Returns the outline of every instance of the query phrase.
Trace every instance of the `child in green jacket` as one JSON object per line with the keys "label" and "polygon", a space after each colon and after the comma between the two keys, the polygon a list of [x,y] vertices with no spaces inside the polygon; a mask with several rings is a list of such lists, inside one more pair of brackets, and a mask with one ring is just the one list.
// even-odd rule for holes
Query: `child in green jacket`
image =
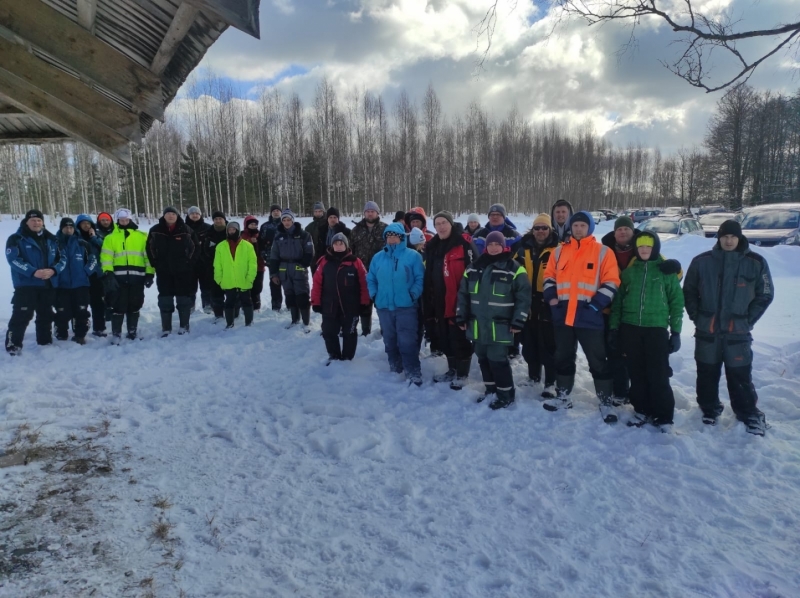
{"label": "child in green jacket", "polygon": [[667,430],[672,423],[675,403],[669,379],[671,374],[669,354],[679,351],[684,302],[678,276],[661,272],[657,265],[665,260],[660,254],[660,239],[654,234],[643,230],[635,237],[636,255],[621,276],[621,285],[612,305],[610,342],[617,343],[626,363],[631,383],[629,396],[635,411],[634,418],[628,425],[637,426],[649,423]]}

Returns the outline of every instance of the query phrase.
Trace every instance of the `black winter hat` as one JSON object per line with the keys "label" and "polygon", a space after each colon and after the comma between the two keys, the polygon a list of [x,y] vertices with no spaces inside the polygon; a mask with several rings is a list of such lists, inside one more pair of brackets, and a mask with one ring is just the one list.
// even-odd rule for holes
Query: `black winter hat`
{"label": "black winter hat", "polygon": [[584,212],[576,212],[571,218],[569,222],[570,228],[574,222],[581,222],[585,223],[591,227],[594,223],[590,219],[588,215]]}
{"label": "black winter hat", "polygon": [[717,239],[725,235],[734,235],[741,240],[743,236],[742,230],[740,224],[736,221],[731,219],[723,222],[720,226],[717,233]]}
{"label": "black winter hat", "polygon": [[75,224],[73,219],[68,217],[65,217],[61,219],[59,226],[59,230],[61,230],[66,226],[70,226],[75,227]]}
{"label": "black winter hat", "polygon": [[340,219],[340,212],[337,208],[333,207],[331,207],[327,209],[326,217],[335,216]]}
{"label": "black winter hat", "polygon": [[401,210],[398,210],[395,215],[393,222],[404,222],[405,215],[405,211]]}
{"label": "black winter hat", "polygon": [[217,210],[213,212],[212,213],[212,219],[217,218],[221,218],[225,219],[225,215],[223,211]]}
{"label": "black winter hat", "polygon": [[173,213],[178,216],[180,215],[176,208],[172,206],[167,206],[163,211],[162,216],[166,215],[168,213]]}
{"label": "black winter hat", "polygon": [[270,208],[270,213],[271,213],[276,210],[281,211],[282,213],[283,209],[280,205],[276,204],[272,204]]}
{"label": "black winter hat", "polygon": [[44,216],[42,212],[40,210],[36,209],[31,209],[25,214],[25,218],[23,219],[27,220],[30,218],[38,218],[44,220]]}

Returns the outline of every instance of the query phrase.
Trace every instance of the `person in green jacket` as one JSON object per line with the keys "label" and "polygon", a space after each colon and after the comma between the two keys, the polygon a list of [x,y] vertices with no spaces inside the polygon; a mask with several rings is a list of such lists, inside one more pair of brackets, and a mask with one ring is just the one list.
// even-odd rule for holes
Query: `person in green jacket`
{"label": "person in green jacket", "polygon": [[631,383],[629,397],[635,411],[634,418],[627,424],[633,426],[652,424],[667,432],[673,421],[675,401],[669,378],[671,374],[669,355],[679,350],[684,304],[684,299],[679,279],[675,274],[662,272],[659,266],[665,261],[660,252],[660,241],[657,235],[643,230],[636,236],[636,254],[622,274],[620,287],[611,308],[609,341],[619,348],[625,360]]}
{"label": "person in green jacket", "polygon": [[254,309],[252,301],[251,289],[257,274],[258,266],[256,253],[252,243],[246,241],[242,242],[240,234],[240,225],[233,221],[228,223],[226,231],[226,239],[217,245],[214,260],[214,280],[224,292],[224,313],[226,321],[226,329],[231,329],[234,325],[236,302],[240,302],[245,319],[245,326],[251,326],[253,319]]}
{"label": "person in green jacket", "polygon": [[508,350],[514,343],[514,335],[522,330],[530,312],[532,292],[525,269],[514,260],[502,232],[495,231],[487,234],[485,252],[466,270],[460,285],[456,315],[456,324],[466,331],[468,339],[474,341],[474,351],[477,356],[486,389],[485,393],[477,402],[481,402],[491,394],[495,394],[497,398],[490,403],[490,408],[494,410],[507,407],[515,401],[515,391]]}

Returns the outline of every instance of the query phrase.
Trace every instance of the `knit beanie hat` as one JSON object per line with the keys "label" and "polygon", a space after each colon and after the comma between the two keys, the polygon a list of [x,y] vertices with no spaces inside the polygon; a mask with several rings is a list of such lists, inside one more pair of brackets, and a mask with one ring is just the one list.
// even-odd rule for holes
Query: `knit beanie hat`
{"label": "knit beanie hat", "polygon": [[427,242],[424,234],[418,227],[413,227],[409,234],[409,241],[411,245],[415,246],[421,243]]}
{"label": "knit beanie hat", "polygon": [[468,215],[467,220],[467,224],[474,222],[480,223],[480,219],[478,214],[476,213],[472,213]]}
{"label": "knit beanie hat", "polygon": [[346,248],[349,248],[349,241],[347,237],[347,236],[342,233],[337,233],[332,237],[331,242],[331,247],[335,242],[340,241],[344,243]]}
{"label": "knit beanie hat", "polygon": [[497,243],[501,245],[505,248],[506,241],[504,236],[502,232],[498,231],[493,231],[487,235],[486,240],[486,246],[492,243]]}
{"label": "knit beanie hat", "polygon": [[324,204],[321,202],[315,202],[313,206],[313,211],[320,210],[324,211],[325,209]]}
{"label": "knit beanie hat", "polygon": [[99,213],[97,218],[98,222],[104,217],[105,217],[109,220],[113,221],[113,218],[111,214],[106,212],[102,212],[100,213]]}
{"label": "knit beanie hat", "polygon": [[545,225],[552,228],[552,221],[550,215],[546,213],[541,213],[534,219],[533,226],[537,226]]}
{"label": "knit beanie hat", "polygon": [[66,226],[70,226],[75,227],[75,224],[72,218],[66,217],[65,217],[61,219],[59,226],[59,230],[61,230]]}
{"label": "knit beanie hat", "polygon": [[278,204],[272,204],[270,208],[270,213],[271,213],[276,210],[282,211],[282,207]]}
{"label": "knit beanie hat", "polygon": [[506,210],[505,205],[497,203],[499,204],[494,204],[489,208],[488,213],[489,214],[496,212],[500,213],[505,218],[507,214]]}
{"label": "knit beanie hat", "polygon": [[174,213],[175,215],[179,215],[177,209],[172,206],[167,206],[163,211],[162,216],[166,215],[168,213]]}
{"label": "knit beanie hat", "polygon": [[373,201],[367,201],[364,206],[363,212],[365,212],[369,210],[373,210],[378,212],[379,213],[380,213],[380,209],[377,203]]}
{"label": "knit beanie hat", "polygon": [[615,232],[618,228],[625,227],[629,228],[633,230],[635,228],[633,222],[631,218],[623,215],[617,218],[614,225]]}
{"label": "knit beanie hat", "polygon": [[202,215],[202,212],[199,207],[195,206],[191,206],[187,211],[187,215],[188,215],[196,213]]}
{"label": "knit beanie hat", "polygon": [[227,223],[226,227],[226,231],[231,228],[235,228],[239,233],[241,229],[239,223],[235,221],[232,221]]}
{"label": "knit beanie hat", "polygon": [[295,220],[295,216],[293,212],[289,209],[288,208],[284,210],[283,210],[281,214],[281,220],[282,220],[288,217],[289,218],[294,222]]}
{"label": "knit beanie hat", "polygon": [[222,218],[225,219],[225,215],[223,211],[217,210],[213,212],[212,213],[212,219],[218,218]]}
{"label": "knit beanie hat", "polygon": [[38,218],[44,220],[44,216],[42,212],[40,210],[36,209],[30,209],[25,215],[25,220],[27,220],[31,218]]}
{"label": "knit beanie hat", "polygon": [[393,222],[400,222],[404,221],[405,213],[406,212],[402,210],[398,210],[397,212],[396,210],[395,216]]}
{"label": "knit beanie hat", "polygon": [[434,215],[433,222],[435,227],[436,218],[443,218],[447,220],[452,227],[454,224],[454,219],[452,214],[448,211],[443,210]]}
{"label": "knit beanie hat", "polygon": [[115,218],[118,222],[121,218],[126,218],[130,219],[132,214],[130,210],[126,208],[119,208],[115,213]]}
{"label": "knit beanie hat", "polygon": [[334,207],[329,207],[326,213],[326,217],[335,216],[340,219],[340,213],[338,209]]}
{"label": "knit beanie hat", "polygon": [[720,226],[717,233],[717,239],[725,235],[735,235],[741,240],[743,237],[741,226],[737,221],[731,219],[723,222]]}
{"label": "knit beanie hat", "polygon": [[585,223],[589,226],[588,235],[592,235],[594,231],[595,227],[594,219],[588,212],[584,211],[580,211],[575,213],[570,219],[569,223],[570,231],[574,222],[581,222]]}
{"label": "knit beanie hat", "polygon": [[636,239],[636,248],[643,246],[654,247],[655,241],[653,237],[649,234],[640,234]]}

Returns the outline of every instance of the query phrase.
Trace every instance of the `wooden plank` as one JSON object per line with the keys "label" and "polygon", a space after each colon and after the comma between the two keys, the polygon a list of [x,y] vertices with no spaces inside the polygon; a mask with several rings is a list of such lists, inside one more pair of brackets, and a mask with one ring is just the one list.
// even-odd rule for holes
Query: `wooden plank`
{"label": "wooden plank", "polygon": [[94,27],[97,10],[97,0],[77,0],[77,11],[78,23],[85,29],[91,33],[94,33]]}
{"label": "wooden plank", "polygon": [[0,116],[10,116],[14,117],[19,116],[25,116],[26,113],[15,106],[7,104],[0,104]]}
{"label": "wooden plank", "polygon": [[48,131],[46,132],[28,132],[6,133],[0,133],[0,143],[9,144],[13,144],[17,143],[22,144],[52,141],[65,141],[71,138],[62,132],[58,131]]}
{"label": "wooden plank", "polygon": [[74,22],[40,0],[0,0],[0,25],[26,42],[57,58],[87,78],[130,101],[136,109],[162,120],[164,108],[161,84],[159,77],[111,46],[99,40]]}
{"label": "wooden plank", "polygon": [[260,40],[259,6],[260,0],[184,0],[205,12],[213,14],[226,23]]}
{"label": "wooden plank", "polygon": [[161,44],[151,65],[151,71],[160,76],[166,68],[197,17],[199,11],[196,7],[184,2],[179,7]]}
{"label": "wooden plank", "polygon": [[62,71],[29,53],[21,46],[0,38],[0,67],[46,93],[57,98],[81,112],[91,115],[93,119],[114,130],[129,140],[137,142],[141,140],[141,128],[138,114],[131,112],[72,76]]}
{"label": "wooden plank", "polygon": [[130,163],[130,153],[127,139],[114,130],[104,125],[55,97],[46,93],[4,69],[0,68],[0,102],[12,104],[35,116],[65,134],[85,143],[113,160],[123,163]]}

